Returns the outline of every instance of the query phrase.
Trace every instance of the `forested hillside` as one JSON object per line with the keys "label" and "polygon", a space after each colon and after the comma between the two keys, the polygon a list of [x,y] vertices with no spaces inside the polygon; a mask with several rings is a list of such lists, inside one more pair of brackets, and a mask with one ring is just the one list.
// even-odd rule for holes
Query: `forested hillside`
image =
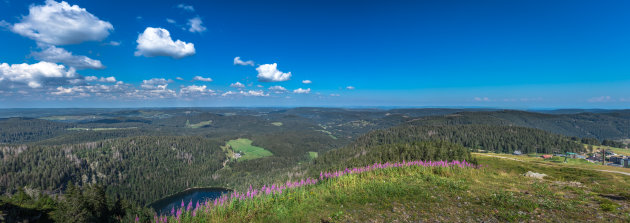
{"label": "forested hillside", "polygon": [[358,138],[352,143],[342,148],[330,151],[319,156],[314,162],[316,169],[325,169],[329,167],[341,168],[347,166],[365,165],[376,162],[395,162],[418,159],[427,160],[440,160],[450,158],[470,160],[469,149],[476,149],[502,153],[512,153],[515,149],[525,153],[553,153],[576,152],[584,150],[583,146],[567,137],[546,132],[542,130],[522,127],[482,125],[432,126],[420,126],[407,124],[382,130],[373,131]]}
{"label": "forested hillside", "polygon": [[34,189],[60,192],[69,182],[74,182],[80,185],[99,184],[108,185],[108,194],[122,196],[129,200],[140,203],[150,202],[169,194],[175,193],[190,187],[213,185],[212,173],[223,167],[222,163],[226,158],[220,147],[223,142],[197,137],[159,137],[143,136],[72,145],[54,146],[34,146],[2,147],[3,165],[0,165],[0,190],[8,192],[14,191],[25,186]]}
{"label": "forested hillside", "polygon": [[411,121],[414,125],[451,125],[474,124],[490,125],[513,126],[519,126],[540,129],[554,133],[569,136],[573,136],[585,138],[590,137],[596,138],[600,140],[607,139],[623,139],[630,138],[630,111],[624,110],[605,113],[552,114],[548,114],[519,111],[508,110],[504,111],[496,111],[464,112],[440,116],[434,116],[421,118]]}

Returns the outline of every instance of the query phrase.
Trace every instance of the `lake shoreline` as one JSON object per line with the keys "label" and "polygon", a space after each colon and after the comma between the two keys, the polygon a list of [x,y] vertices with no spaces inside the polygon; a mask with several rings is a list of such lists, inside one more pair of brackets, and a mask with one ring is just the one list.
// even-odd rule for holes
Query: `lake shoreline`
{"label": "lake shoreline", "polygon": [[159,212],[159,210],[157,210],[155,206],[156,206],[162,202],[166,202],[167,201],[186,194],[191,192],[207,190],[225,191],[229,192],[234,191],[233,189],[221,187],[191,187],[184,190],[165,196],[150,203],[144,206],[154,209],[154,211]]}

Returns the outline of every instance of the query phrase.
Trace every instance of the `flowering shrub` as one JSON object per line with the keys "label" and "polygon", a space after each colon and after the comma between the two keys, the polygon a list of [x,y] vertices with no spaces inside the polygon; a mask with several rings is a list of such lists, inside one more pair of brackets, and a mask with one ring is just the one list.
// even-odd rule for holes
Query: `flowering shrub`
{"label": "flowering shrub", "polygon": [[420,167],[469,168],[477,168],[480,166],[463,161],[455,161],[405,161],[397,163],[377,163],[367,166],[330,172],[321,172],[318,179],[307,178],[299,181],[288,181],[282,184],[272,184],[271,186],[265,185],[259,189],[255,189],[250,186],[246,192],[239,192],[235,191],[231,193],[222,196],[213,200],[208,200],[202,203],[197,202],[193,207],[192,199],[186,206],[183,200],[179,209],[171,209],[171,216],[154,216],[155,223],[169,222],[169,220],[176,222],[180,222],[183,217],[196,217],[201,212],[209,213],[215,209],[226,208],[235,205],[239,205],[239,201],[251,201],[262,197],[278,195],[289,189],[304,187],[304,186],[317,184],[318,182],[333,178],[337,178],[346,175],[358,174],[374,170],[394,168],[414,166]]}

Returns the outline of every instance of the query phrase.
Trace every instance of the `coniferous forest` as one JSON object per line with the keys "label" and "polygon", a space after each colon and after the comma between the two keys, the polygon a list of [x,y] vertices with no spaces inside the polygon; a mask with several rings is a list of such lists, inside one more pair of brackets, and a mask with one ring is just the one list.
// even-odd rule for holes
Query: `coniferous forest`
{"label": "coniferous forest", "polygon": [[[62,222],[112,222],[130,220],[138,216],[152,216],[153,210],[148,205],[157,200],[189,188],[214,187],[237,189],[306,177],[316,177],[318,172],[387,162],[400,162],[411,160],[465,160],[476,163],[471,151],[539,153],[544,154],[585,151],[583,144],[627,147],[623,140],[629,138],[630,130],[624,127],[630,118],[626,111],[612,111],[605,113],[554,114],[516,111],[473,111],[449,109],[399,109],[391,110],[369,109],[300,108],[290,109],[166,109],[94,111],[70,110],[53,114],[33,112],[24,117],[13,117],[7,112],[0,122],[0,189],[3,194],[0,209],[9,220],[46,219]],[[247,160],[239,160],[235,153],[247,153],[232,143],[243,139],[251,141],[251,148],[260,148],[271,154]]]}

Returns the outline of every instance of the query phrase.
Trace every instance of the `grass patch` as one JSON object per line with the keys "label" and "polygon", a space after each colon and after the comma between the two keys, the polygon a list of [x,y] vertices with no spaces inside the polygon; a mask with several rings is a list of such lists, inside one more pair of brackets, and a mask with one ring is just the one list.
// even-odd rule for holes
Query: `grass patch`
{"label": "grass patch", "polygon": [[312,160],[317,158],[318,156],[318,152],[308,152],[309,158]]}
{"label": "grass patch", "polygon": [[279,127],[283,125],[283,123],[281,122],[272,122],[271,124],[275,126],[278,126]]}
{"label": "grass patch", "polygon": [[209,126],[214,122],[211,120],[205,121],[194,124],[190,124],[188,120],[187,119],[186,128],[193,128],[193,129],[205,127]]}
{"label": "grass patch", "polygon": [[270,156],[274,155],[271,152],[261,147],[254,146],[250,144],[252,144],[252,140],[244,138],[238,138],[240,139],[231,140],[226,143],[226,146],[232,150],[241,154],[241,156],[238,161],[250,160]]}
{"label": "grass patch", "polygon": [[324,130],[316,130],[314,131],[322,132],[326,134],[333,139],[335,139],[336,141],[337,137],[333,135],[330,131]]}
{"label": "grass patch", "polygon": [[124,128],[69,128],[65,130],[74,131],[103,131],[120,130],[137,129],[137,127],[128,127]]}

